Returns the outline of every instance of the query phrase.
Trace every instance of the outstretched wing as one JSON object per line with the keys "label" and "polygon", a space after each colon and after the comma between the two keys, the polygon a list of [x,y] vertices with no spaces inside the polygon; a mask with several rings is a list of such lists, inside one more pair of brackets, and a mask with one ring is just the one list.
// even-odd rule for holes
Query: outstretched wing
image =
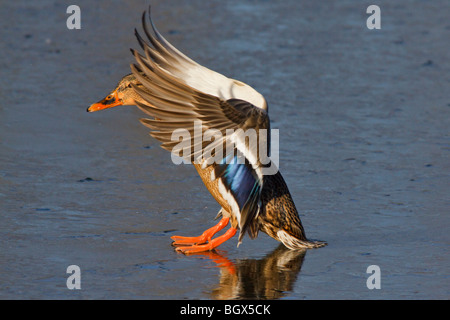
{"label": "outstretched wing", "polygon": [[257,107],[267,110],[267,106],[266,101],[262,95],[250,86],[240,81],[226,77],[197,63],[182,53],[167,41],[157,30],[151,18],[149,9],[149,20],[154,34],[151,34],[148,30],[144,12],[142,19],[143,29],[153,48],[144,40],[135,29],[135,34],[143,50],[147,49],[150,57],[164,70],[183,82],[185,84],[201,92],[218,97],[223,100],[233,99],[232,98],[244,100]]}
{"label": "outstretched wing", "polygon": [[[136,30],[137,40],[144,51],[144,56],[132,49],[137,62],[130,66],[133,73],[144,87],[133,87],[145,102],[138,103],[138,107],[154,119],[141,119],[142,123],[151,129],[151,135],[162,142],[162,147],[172,152],[183,152],[182,156],[205,167],[213,166],[211,180],[218,179],[219,192],[229,204],[239,223],[241,231],[239,242],[250,224],[259,213],[260,203],[260,194],[263,187],[263,179],[262,168],[269,164],[265,154],[260,152],[261,145],[266,151],[270,138],[267,105],[262,95],[246,84],[226,77],[198,64],[173,47],[156,29],[150,18],[153,34],[148,31],[144,12],[143,19],[143,28],[150,44],[144,40]],[[182,148],[178,139],[172,138],[182,132],[185,140],[187,136],[189,141],[183,141]],[[254,229],[250,231],[250,236],[256,236]]]}

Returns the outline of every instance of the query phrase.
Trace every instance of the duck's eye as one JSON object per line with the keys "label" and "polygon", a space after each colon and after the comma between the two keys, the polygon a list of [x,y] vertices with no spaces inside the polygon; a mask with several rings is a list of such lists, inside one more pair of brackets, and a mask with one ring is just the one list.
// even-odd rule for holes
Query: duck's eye
{"label": "duck's eye", "polygon": [[111,94],[107,96],[106,99],[107,100],[111,100],[113,98],[113,94],[112,96]]}
{"label": "duck's eye", "polygon": [[131,88],[132,87],[130,83],[129,85],[128,83],[127,88]]}

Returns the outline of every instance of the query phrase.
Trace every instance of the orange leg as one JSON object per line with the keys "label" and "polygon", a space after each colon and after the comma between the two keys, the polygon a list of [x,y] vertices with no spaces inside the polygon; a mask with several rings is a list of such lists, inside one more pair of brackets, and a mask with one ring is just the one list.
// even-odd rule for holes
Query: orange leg
{"label": "orange leg", "polygon": [[229,221],[229,218],[223,217],[217,225],[213,227],[208,229],[201,235],[197,237],[190,237],[174,236],[170,239],[174,240],[173,245],[194,245],[203,244],[209,242],[215,234],[224,228],[225,228]]}
{"label": "orange leg", "polygon": [[181,247],[177,247],[176,250],[178,252],[185,253],[183,254],[195,253],[212,250],[231,238],[236,234],[237,230],[236,228],[231,227],[226,233],[216,238],[209,241],[208,243],[204,244],[196,245]]}

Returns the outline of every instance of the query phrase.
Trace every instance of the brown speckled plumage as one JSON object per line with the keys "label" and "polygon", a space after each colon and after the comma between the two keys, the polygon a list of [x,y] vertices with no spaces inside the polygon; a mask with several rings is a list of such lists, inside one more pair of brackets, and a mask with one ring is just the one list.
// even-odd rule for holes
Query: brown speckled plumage
{"label": "brown speckled plumage", "polygon": [[264,187],[261,196],[261,206],[262,208],[258,217],[257,222],[259,229],[275,239],[286,244],[284,239],[280,239],[279,232],[283,230],[288,234],[296,239],[305,247],[320,247],[326,244],[322,242],[309,241],[306,237],[305,232],[292,197],[284,180],[279,170],[275,175],[268,175],[264,177]]}

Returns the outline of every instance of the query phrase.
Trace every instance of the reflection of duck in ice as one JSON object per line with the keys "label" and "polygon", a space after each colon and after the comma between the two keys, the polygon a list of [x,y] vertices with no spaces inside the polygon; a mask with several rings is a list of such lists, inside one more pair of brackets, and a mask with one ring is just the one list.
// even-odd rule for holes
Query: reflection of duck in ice
{"label": "reflection of duck in ice", "polygon": [[301,269],[306,252],[306,249],[300,250],[290,250],[285,247],[280,245],[279,247],[262,259],[250,259],[238,260],[234,263],[216,251],[201,254],[213,260],[220,269],[220,282],[216,289],[212,291],[211,295],[213,299],[223,300],[236,299],[278,299],[283,297],[291,292]]}
{"label": "reflection of duck in ice", "polygon": [[[154,34],[148,31],[144,12],[143,27],[152,47],[136,32],[137,39],[145,53],[145,57],[132,49],[136,62],[132,67],[132,74],[124,77],[114,91],[101,101],[90,106],[89,111],[96,111],[120,105],[136,105],[153,119],[141,119],[142,123],[151,129],[151,135],[162,142],[162,148],[173,151],[180,141],[172,141],[172,133],[178,129],[183,129],[190,134],[188,154],[182,154],[193,162],[204,183],[213,196],[222,207],[219,212],[220,222],[197,237],[172,236],[178,252],[191,253],[212,250],[235,235],[239,228],[239,244],[246,232],[254,239],[261,230],[291,249],[323,247],[323,242],[309,241],[306,237],[301,221],[286,184],[280,172],[268,175],[265,170],[275,164],[262,159],[257,146],[246,146],[246,142],[241,140],[239,135],[226,135],[230,128],[233,132],[253,130],[257,135],[258,145],[268,147],[270,143],[270,128],[267,103],[263,96],[251,87],[239,81],[228,78],[198,64],[173,47],[156,29],[150,19]],[[202,123],[202,136],[208,130],[215,130],[221,133],[221,138],[215,138],[213,142],[195,138],[194,123]],[[219,162],[210,161],[216,148],[223,148],[233,144],[234,152],[224,152],[224,158]],[[213,238],[216,233],[225,227],[231,222],[231,228],[223,235]],[[237,161],[239,155],[243,155],[245,161]],[[205,157],[209,153],[210,158]]]}

